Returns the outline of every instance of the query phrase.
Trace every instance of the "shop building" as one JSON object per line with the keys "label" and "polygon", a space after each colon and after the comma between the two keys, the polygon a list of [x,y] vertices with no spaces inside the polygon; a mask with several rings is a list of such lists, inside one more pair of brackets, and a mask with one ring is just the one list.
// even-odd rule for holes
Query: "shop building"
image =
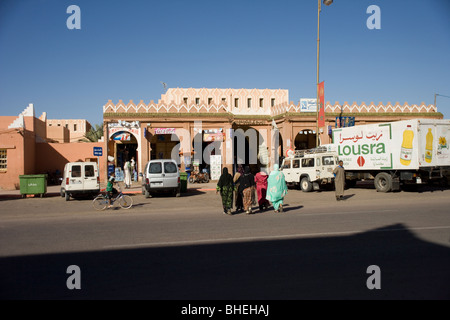
{"label": "shop building", "polygon": [[110,100],[103,107],[105,146],[109,157],[114,160],[114,165],[121,167],[126,159],[136,158],[138,172],[142,172],[147,162],[152,159],[171,158],[178,160],[183,171],[194,163],[199,164],[200,169],[207,168],[215,179],[225,165],[231,171],[235,170],[237,164],[250,165],[255,172],[262,167],[270,167],[282,158],[288,150],[312,148],[316,146],[316,134],[319,134],[319,144],[331,143],[331,129],[339,125],[354,125],[422,118],[442,119],[443,115],[432,105],[390,104],[371,104],[326,103],[325,114],[325,126],[316,132],[316,112],[305,98],[296,104],[289,100],[289,90],[245,89],[170,88],[156,104],[153,100],[149,103],[129,101],[125,104],[121,99],[116,105]]}

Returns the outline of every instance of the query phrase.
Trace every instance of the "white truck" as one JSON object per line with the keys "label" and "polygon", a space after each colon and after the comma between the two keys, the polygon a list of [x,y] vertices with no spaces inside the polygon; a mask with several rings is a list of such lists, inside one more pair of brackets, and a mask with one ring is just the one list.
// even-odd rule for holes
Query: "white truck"
{"label": "white truck", "polygon": [[398,191],[402,185],[417,184],[436,181],[447,185],[450,174],[450,120],[426,119],[417,119],[394,122],[363,125],[332,130],[333,143],[325,146],[328,152],[333,152],[343,161],[346,172],[346,179],[349,186],[359,180],[374,179],[374,184],[377,191],[381,192]]}

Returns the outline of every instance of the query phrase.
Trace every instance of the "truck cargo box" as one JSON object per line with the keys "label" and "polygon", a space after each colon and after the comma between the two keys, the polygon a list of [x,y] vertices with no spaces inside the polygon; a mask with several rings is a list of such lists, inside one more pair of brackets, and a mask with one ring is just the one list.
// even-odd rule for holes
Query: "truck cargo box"
{"label": "truck cargo box", "polygon": [[333,143],[327,146],[330,151],[336,151],[340,160],[343,160],[346,170],[369,170],[418,170],[422,168],[445,167],[450,166],[450,120],[426,119],[415,119],[395,122],[364,125],[333,130]]}

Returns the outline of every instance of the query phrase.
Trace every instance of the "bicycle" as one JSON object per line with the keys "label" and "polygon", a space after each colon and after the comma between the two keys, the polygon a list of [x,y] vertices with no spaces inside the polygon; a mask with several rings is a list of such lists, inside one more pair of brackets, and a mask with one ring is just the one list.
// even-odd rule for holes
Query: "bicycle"
{"label": "bicycle", "polygon": [[[129,209],[131,208],[133,204],[133,200],[130,196],[126,195],[123,194],[121,189],[119,185],[118,186],[119,192],[116,196],[111,199],[111,205],[112,207],[117,200],[121,208],[125,209]],[[100,193],[93,201],[93,206],[95,210],[102,211],[106,209],[109,205],[109,199],[107,195],[107,194]]]}

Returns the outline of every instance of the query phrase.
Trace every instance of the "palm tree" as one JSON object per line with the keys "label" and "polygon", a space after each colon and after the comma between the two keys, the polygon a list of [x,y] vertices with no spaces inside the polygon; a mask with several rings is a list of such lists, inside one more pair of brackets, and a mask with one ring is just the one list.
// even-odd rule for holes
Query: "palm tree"
{"label": "palm tree", "polygon": [[82,139],[79,141],[86,142],[96,142],[103,137],[103,126],[98,124],[93,127],[84,135],[84,139]]}

